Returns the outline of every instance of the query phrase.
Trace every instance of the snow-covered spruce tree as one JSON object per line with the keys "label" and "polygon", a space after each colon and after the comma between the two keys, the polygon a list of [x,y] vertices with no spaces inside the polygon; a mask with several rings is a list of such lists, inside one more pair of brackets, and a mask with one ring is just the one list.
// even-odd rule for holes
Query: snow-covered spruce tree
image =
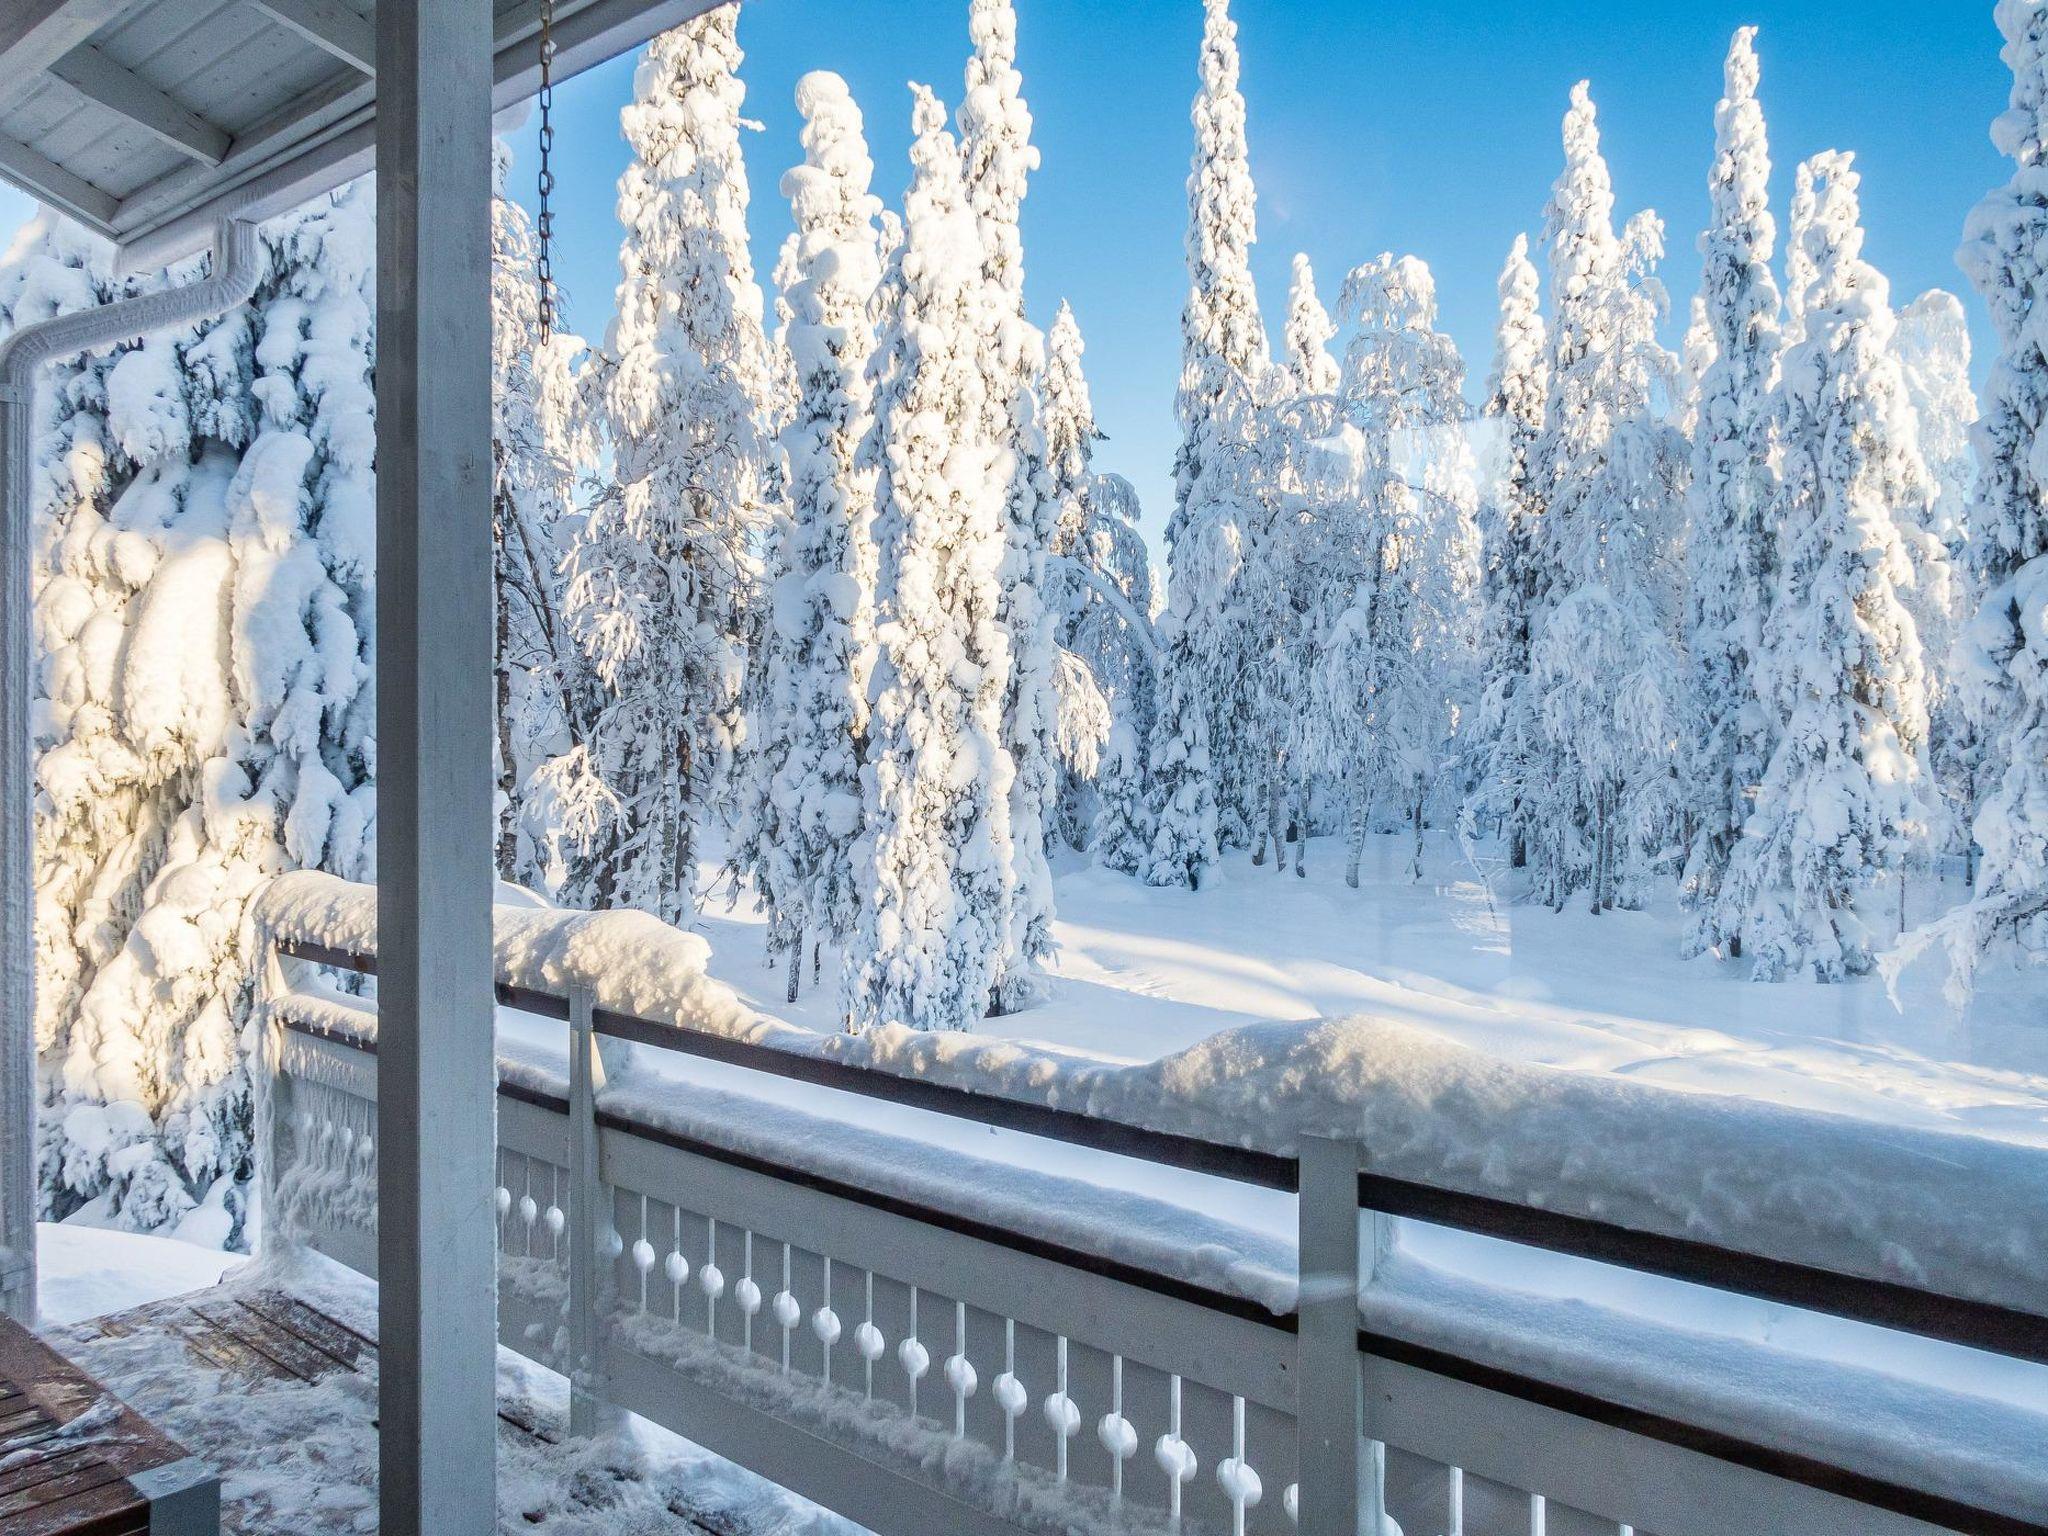
{"label": "snow-covered spruce tree", "polygon": [[556,331],[543,338],[534,225],[524,209],[502,193],[510,149],[497,145],[498,192],[493,204],[493,363],[494,571],[496,591],[497,865],[500,878],[538,889],[551,889],[561,875],[550,818],[551,796],[545,767],[585,746],[595,695],[563,613],[561,568],[579,479],[595,457],[591,425],[575,363],[582,340]]}
{"label": "snow-covered spruce tree", "polygon": [[1537,458],[1547,390],[1547,336],[1540,310],[1540,282],[1525,235],[1518,235],[1499,279],[1499,308],[1493,364],[1483,414],[1499,424],[1498,479],[1482,508],[1484,622],[1478,728],[1475,734],[1475,810],[1497,823],[1512,867],[1526,865],[1532,803],[1528,777],[1539,759],[1536,748],[1540,730],[1537,702],[1529,685],[1531,617],[1545,599],[1552,578],[1540,562],[1537,528],[1546,500]]}
{"label": "snow-covered spruce tree", "polygon": [[[1191,111],[1196,143],[1188,184],[1189,222],[1185,241],[1190,283],[1182,320],[1182,371],[1175,409],[1182,435],[1175,463],[1176,501],[1166,529],[1169,563],[1180,561],[1182,544],[1193,539],[1208,546],[1193,557],[1202,570],[1196,588],[1235,564],[1249,542],[1247,489],[1237,483],[1248,447],[1246,436],[1261,403],[1257,396],[1269,366],[1268,344],[1250,268],[1250,249],[1256,238],[1255,195],[1250,166],[1236,29],[1225,0],[1206,0],[1199,87]],[[1252,705],[1261,637],[1234,612],[1228,587],[1184,609],[1178,646],[1197,669],[1177,686],[1202,707],[1203,725],[1217,756],[1189,742],[1178,757],[1188,770],[1205,763],[1217,780],[1197,798],[1216,806],[1222,835],[1232,847],[1245,842],[1263,772],[1245,757],[1252,739],[1236,725]]]}
{"label": "snow-covered spruce tree", "polygon": [[2008,941],[2033,962],[2048,960],[2048,429],[2048,343],[2038,318],[2048,311],[2048,0],[2003,0],[1996,12],[2013,81],[2009,108],[1993,122],[1993,141],[2015,164],[2014,176],[1979,202],[1967,222],[1958,262],[1988,305],[1998,341],[1975,438],[1979,471],[1969,516],[1971,575],[1981,601],[1964,639],[1963,697],[1981,742],[1984,798],[1973,829],[1982,854],[1972,901],[1955,919],[1948,937],[1957,988],[1966,990],[1975,960],[1985,949]]}
{"label": "snow-covered spruce tree", "polygon": [[1091,845],[1096,861],[1104,868],[1127,874],[1142,874],[1150,862],[1154,833],[1146,809],[1144,744],[1129,719],[1116,719],[1113,724],[1098,769],[1095,825]]}
{"label": "snow-covered spruce tree", "polygon": [[1771,462],[1781,303],[1771,265],[1777,233],[1769,205],[1770,164],[1752,27],[1737,31],[1725,65],[1725,94],[1716,111],[1717,152],[1709,183],[1713,219],[1702,237],[1702,298],[1715,343],[1713,361],[1700,379],[1690,492],[1685,640],[1690,669],[1689,746],[1683,755],[1689,844],[1680,890],[1690,915],[1683,947],[1692,955],[1720,946],[1740,950],[1739,914],[1722,912],[1721,885],[1772,747],[1770,720],[1757,691],[1758,638],[1777,581],[1777,490]]}
{"label": "snow-covered spruce tree", "polygon": [[1010,904],[994,996],[998,1013],[1016,1012],[1036,999],[1040,969],[1053,953],[1054,892],[1046,850],[1056,831],[1060,773],[1057,615],[1047,600],[1047,566],[1061,510],[1049,469],[1041,385],[1046,369],[1044,337],[1024,316],[1024,253],[1018,219],[1039,154],[1030,141],[1031,118],[1016,65],[1016,13],[1012,0],[970,0],[972,49],[959,121],[968,199],[980,225],[987,315],[975,328],[989,432],[1004,456],[998,466],[1006,481],[1005,554],[1001,573],[1002,621],[1010,636],[1011,667],[1004,704],[1003,744],[1012,759]]}
{"label": "snow-covered spruce tree", "polygon": [[980,229],[966,195],[959,146],[947,130],[944,109],[928,89],[915,87],[913,179],[905,197],[905,243],[896,260],[901,286],[895,322],[877,341],[873,424],[862,457],[876,468],[876,540],[881,553],[877,641],[863,782],[862,907],[844,971],[846,1016],[854,1029],[893,1023],[924,1030],[967,1029],[987,1013],[1005,940],[1012,866],[1009,821],[1013,767],[1001,739],[1011,654],[1000,610],[1007,466],[988,430],[977,328],[987,313]]}
{"label": "snow-covered spruce tree", "polygon": [[1784,570],[1761,640],[1766,696],[1777,715],[1775,749],[1726,879],[1728,905],[1744,913],[1739,929],[1759,980],[1804,973],[1831,982],[1870,970],[1874,938],[1857,910],[1879,876],[1898,871],[1925,833],[1927,684],[1918,635],[1903,595],[1914,573],[1898,524],[1902,504],[1932,496],[1913,441],[1913,423],[1896,357],[1885,279],[1862,259],[1856,176],[1848,155],[1826,154],[1800,167],[1801,189],[1811,189],[1814,216],[1799,235],[1814,273],[1805,308],[1805,337],[1783,360]]}
{"label": "snow-covered spruce tree", "polygon": [[1284,352],[1290,393],[1299,397],[1336,395],[1341,381],[1341,369],[1329,350],[1329,344],[1339,332],[1318,295],[1312,264],[1304,252],[1293,257],[1287,321],[1284,334]]}
{"label": "snow-covered spruce tree", "polygon": [[1668,395],[1676,364],[1655,341],[1661,294],[1649,272],[1661,249],[1661,226],[1648,214],[1632,219],[1622,238],[1612,230],[1613,192],[1588,87],[1578,84],[1563,126],[1567,165],[1554,191],[1547,224],[1553,316],[1545,427],[1536,449],[1547,508],[1537,524],[1541,561],[1555,583],[1531,618],[1532,688],[1542,726],[1530,775],[1532,893],[1557,909],[1583,889],[1594,912],[1639,901],[1652,858],[1672,829],[1672,764],[1682,692],[1668,579],[1687,445],[1654,410],[1660,388]]}
{"label": "snow-covered spruce tree", "polygon": [[[39,478],[38,649],[39,1034],[46,1073],[43,1178],[47,1213],[60,1218],[91,1201],[105,1218],[138,1230],[171,1227],[208,1244],[239,1242],[251,1156],[245,1026],[255,958],[243,950],[243,907],[268,876],[292,867],[323,867],[356,879],[372,873],[374,746],[367,682],[372,600],[371,192],[363,184],[265,228],[269,268],[251,304],[205,325],[65,369]],[[74,238],[29,238],[6,309],[17,323],[115,292],[92,279]]]}
{"label": "snow-covered spruce tree", "polygon": [[587,748],[561,777],[558,796],[577,846],[564,897],[578,905],[639,908],[674,923],[693,914],[700,832],[730,780],[741,737],[740,697],[749,629],[755,620],[759,552],[773,494],[768,431],[778,387],[745,232],[748,190],[740,149],[742,88],[733,8],[723,6],[654,40],[635,73],[635,100],[622,110],[622,127],[635,156],[619,181],[619,215],[625,230],[605,401],[617,482],[599,497],[569,555],[564,613],[602,689]]}
{"label": "snow-covered spruce tree", "polygon": [[1429,801],[1450,761],[1455,725],[1470,704],[1477,633],[1471,619],[1478,586],[1479,545],[1472,480],[1464,455],[1463,363],[1450,337],[1437,329],[1434,280],[1425,262],[1385,254],[1348,275],[1339,311],[1355,328],[1346,350],[1340,387],[1343,410],[1358,446],[1345,536],[1324,542],[1324,579],[1335,586],[1334,618],[1323,636],[1316,706],[1330,719],[1336,756],[1347,772],[1347,883],[1357,885],[1364,842],[1376,806],[1412,832],[1411,878],[1418,878]]}
{"label": "snow-covered spruce tree", "polygon": [[1921,506],[1927,517],[1917,531],[1922,559],[1916,562],[1916,583],[1911,602],[1931,680],[1929,759],[1944,803],[1943,821],[1948,847],[1967,854],[1974,850],[1971,829],[1978,806],[1981,757],[1975,726],[1963,704],[1958,649],[1963,630],[1976,608],[1968,541],[1969,502],[1977,468],[1969,437],[1980,412],[1970,381],[1971,345],[1965,313],[1956,296],[1936,289],[1922,295],[1900,313],[1895,346],[1917,425],[1920,454],[1935,487],[1935,498]]}
{"label": "snow-covered spruce tree", "polygon": [[796,368],[796,417],[780,434],[790,501],[789,527],[771,606],[774,635],[765,735],[781,745],[764,800],[752,813],[763,825],[754,884],[770,904],[770,950],[788,953],[787,997],[796,1000],[807,944],[815,967],[819,946],[844,944],[852,934],[861,899],[853,852],[861,829],[860,765],[874,629],[874,468],[856,461],[869,423],[871,397],[865,371],[875,346],[866,307],[881,277],[872,169],[860,111],[839,75],[814,71],[797,83],[806,159],[782,179],[798,232],[781,299],[789,314],[783,337]]}

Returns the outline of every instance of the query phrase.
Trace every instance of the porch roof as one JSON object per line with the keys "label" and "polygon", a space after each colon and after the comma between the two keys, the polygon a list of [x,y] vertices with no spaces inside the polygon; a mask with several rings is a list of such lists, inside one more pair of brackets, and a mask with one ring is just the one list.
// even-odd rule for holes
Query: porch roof
{"label": "porch roof", "polygon": [[[371,168],[376,107],[375,0],[11,0],[0,12],[0,177],[119,245],[129,267],[151,266],[205,249],[218,217],[268,218]],[[570,76],[711,8],[715,0],[555,0],[556,79]],[[532,95],[538,85],[540,0],[495,0],[494,108]]]}

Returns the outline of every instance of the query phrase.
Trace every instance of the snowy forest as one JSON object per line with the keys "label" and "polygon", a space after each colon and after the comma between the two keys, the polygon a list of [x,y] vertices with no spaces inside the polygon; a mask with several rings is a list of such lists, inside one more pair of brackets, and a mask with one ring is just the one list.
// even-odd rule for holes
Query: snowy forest
{"label": "snowy forest", "polygon": [[[509,195],[494,217],[498,863],[509,896],[579,908],[634,908],[686,929],[736,909],[779,998],[843,1029],[971,1030],[1043,1006],[1057,985],[1059,869],[1119,882],[1131,900],[1210,890],[1233,863],[1276,889],[1327,858],[1355,888],[1371,850],[1394,850],[1404,882],[1453,877],[1546,922],[1671,906],[1670,956],[1765,983],[1857,983],[1874,994],[1926,954],[1960,1006],[1985,963],[2048,957],[2048,344],[2030,316],[2048,246],[2048,11],[2002,4],[2014,103],[1992,131],[2015,170],[1971,215],[1958,257],[2000,340],[1980,405],[1962,300],[1938,290],[1902,302],[1866,256],[1854,157],[1831,151],[1799,165],[1789,207],[1774,209],[1757,34],[1737,32],[1699,167],[1713,198],[1700,292],[1677,307],[1659,279],[1665,222],[1618,210],[1589,85],[1570,89],[1554,186],[1529,189],[1530,232],[1502,255],[1494,355],[1468,361],[1439,326],[1433,273],[1414,255],[1372,254],[1333,282],[1296,256],[1281,335],[1269,335],[1251,273],[1257,204],[1235,22],[1208,0],[1193,106],[1176,462],[1163,548],[1148,546],[1132,482],[1099,468],[1080,320],[1063,303],[1039,326],[1019,218],[1038,164],[1011,0],[960,0],[968,21],[958,102],[914,86],[908,172],[879,174],[850,88],[830,72],[802,79],[803,159],[779,174],[796,229],[764,283],[750,252],[741,10],[722,8],[650,45],[624,112],[617,300],[602,337],[568,335],[537,265],[539,231]],[[375,879],[372,189],[360,183],[264,228],[269,274],[252,302],[214,322],[79,361],[45,391],[36,479],[38,998],[47,1212],[239,1241],[249,1169],[250,898],[283,870]],[[19,233],[0,268],[0,318],[19,326],[191,274],[119,278],[91,238],[48,213]]]}

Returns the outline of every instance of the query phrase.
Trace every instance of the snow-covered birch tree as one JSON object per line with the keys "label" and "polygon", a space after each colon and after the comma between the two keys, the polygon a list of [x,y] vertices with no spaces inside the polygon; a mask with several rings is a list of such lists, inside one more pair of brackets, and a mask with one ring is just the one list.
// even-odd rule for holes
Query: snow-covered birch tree
{"label": "snow-covered birch tree", "polygon": [[493,202],[493,502],[496,678],[497,866],[501,879],[550,890],[561,876],[548,767],[586,746],[594,697],[589,676],[563,613],[561,563],[569,542],[578,484],[594,460],[593,425],[575,358],[585,349],[580,338],[543,328],[533,220],[502,191],[510,153],[501,140],[497,148],[498,193]]}
{"label": "snow-covered birch tree", "polygon": [[1981,599],[1964,641],[1963,695],[1981,742],[1985,791],[1974,832],[1982,853],[1972,901],[1951,925],[1949,945],[1959,988],[1966,988],[1978,954],[2004,941],[2035,962],[2048,960],[2048,355],[2039,317],[2048,313],[2048,0],[2001,0],[1996,15],[2013,80],[2008,109],[1992,123],[1993,143],[2015,163],[2011,180],[1987,194],[1969,216],[1958,261],[1988,305],[1998,342],[1975,435],[1979,471],[1969,517],[1972,576]]}
{"label": "snow-covered birch tree", "polygon": [[[1098,475],[1093,466],[1094,445],[1104,437],[1096,421],[1083,365],[1084,339],[1070,306],[1062,302],[1050,332],[1044,396],[1048,462],[1058,508],[1053,553],[1055,577],[1046,589],[1055,601],[1059,647],[1086,669],[1096,694],[1115,718],[1130,721],[1137,740],[1143,741],[1150,724],[1153,639],[1151,635],[1152,577],[1148,554],[1137,524],[1139,510],[1135,490],[1121,477]],[[1063,750],[1059,822],[1062,833],[1075,849],[1086,847],[1094,821],[1093,775]],[[1061,736],[1066,738],[1071,710],[1062,693]]]}
{"label": "snow-covered birch tree", "polygon": [[1536,896],[1557,908],[1582,889],[1595,912],[1639,899],[1647,861],[1667,836],[1681,688],[1667,584],[1658,573],[1672,541],[1683,476],[1684,440],[1654,413],[1657,388],[1668,388],[1676,364],[1655,341],[1661,294],[1649,272],[1661,248],[1661,227],[1647,214],[1632,220],[1621,238],[1613,230],[1614,193],[1587,84],[1575,86],[1564,126],[1566,167],[1554,191],[1547,225],[1553,317],[1544,433],[1536,446],[1547,507],[1537,526],[1554,588],[1532,620],[1532,683],[1543,727],[1528,787],[1534,795],[1531,858]]}
{"label": "snow-covered birch tree", "polygon": [[615,459],[615,484],[598,498],[569,557],[565,615],[602,689],[589,746],[558,795],[579,850],[565,895],[580,905],[640,908],[671,922],[686,922],[694,910],[700,833],[731,774],[741,742],[740,694],[755,607],[760,546],[773,490],[768,433],[778,386],[747,242],[748,185],[740,151],[742,101],[734,8],[721,7],[656,39],[640,63],[621,125],[635,155],[620,180],[619,215],[625,230],[605,401]]}
{"label": "snow-covered birch tree", "polygon": [[1930,762],[1944,805],[1943,830],[1948,848],[1971,850],[1971,828],[1980,798],[1978,779],[1981,757],[1975,729],[1963,704],[1959,675],[1961,634],[1976,608],[1968,539],[1969,501],[1977,469],[1969,438],[1980,411],[1970,380],[1971,342],[1964,309],[1955,295],[1932,289],[1899,313],[1896,349],[1916,425],[1919,453],[1936,490],[1932,500],[1915,506],[1925,516],[1911,532],[1909,548],[1915,551],[1916,578],[1911,602],[1930,676]]}
{"label": "snow-covered birch tree", "polygon": [[1690,670],[1690,730],[1685,762],[1689,844],[1680,888],[1690,915],[1684,947],[1690,954],[1722,946],[1740,952],[1738,914],[1722,912],[1721,887],[1771,750],[1771,721],[1756,687],[1759,635],[1776,586],[1778,500],[1771,459],[1782,306],[1771,266],[1777,232],[1769,204],[1770,165],[1764,116],[1757,95],[1760,75],[1753,27],[1737,31],[1725,64],[1725,94],[1716,111],[1716,156],[1709,181],[1713,217],[1702,237],[1702,297],[1714,344],[1713,361],[1700,379],[1690,492],[1685,636]]}
{"label": "snow-covered birch tree", "polygon": [[1893,347],[1894,323],[1885,280],[1863,258],[1856,174],[1848,155],[1829,153],[1800,167],[1800,188],[1813,212],[1796,233],[1813,273],[1804,308],[1804,336],[1783,360],[1785,569],[1761,636],[1764,695],[1777,715],[1772,758],[1728,872],[1727,893],[1756,976],[1767,981],[1804,973],[1819,981],[1837,981],[1871,969],[1876,935],[1861,911],[1876,879],[1899,871],[1926,833],[1927,678],[1915,623],[1903,597],[1915,574],[1899,527],[1902,508],[1933,495],[1914,443],[1912,417]]}
{"label": "snow-covered birch tree", "polygon": [[1009,819],[1013,767],[1001,739],[1011,659],[1000,607],[1008,468],[990,431],[976,329],[987,313],[981,232],[964,184],[961,152],[931,91],[916,87],[912,182],[904,198],[905,240],[895,260],[900,285],[893,325],[876,340],[874,421],[862,457],[877,468],[876,539],[881,555],[876,656],[863,783],[863,905],[844,971],[846,1016],[854,1028],[894,1023],[925,1030],[970,1028],[988,1011],[1005,940],[1012,866]]}

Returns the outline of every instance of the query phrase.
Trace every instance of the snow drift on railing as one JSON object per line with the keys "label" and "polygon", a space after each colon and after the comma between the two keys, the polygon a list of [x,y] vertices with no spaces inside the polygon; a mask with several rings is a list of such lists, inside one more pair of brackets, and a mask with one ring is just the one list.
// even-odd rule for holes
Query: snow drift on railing
{"label": "snow drift on railing", "polygon": [[[2018,1219],[2017,1212],[2048,1210],[2048,1151],[1975,1136],[1887,1126],[1859,1118],[1493,1058],[1408,1024],[1366,1017],[1244,1026],[1150,1063],[1116,1066],[972,1034],[922,1034],[895,1028],[826,1036],[756,1013],[706,973],[708,944],[635,912],[593,914],[499,907],[496,950],[500,983],[551,991],[588,984],[600,1007],[802,1053],[1184,1135],[1290,1156],[1302,1132],[1357,1138],[1372,1172],[2030,1311],[2040,1307],[2039,1276],[2048,1272],[2048,1224]],[[265,933],[374,954],[375,890],[314,873],[279,878],[257,905]]]}

